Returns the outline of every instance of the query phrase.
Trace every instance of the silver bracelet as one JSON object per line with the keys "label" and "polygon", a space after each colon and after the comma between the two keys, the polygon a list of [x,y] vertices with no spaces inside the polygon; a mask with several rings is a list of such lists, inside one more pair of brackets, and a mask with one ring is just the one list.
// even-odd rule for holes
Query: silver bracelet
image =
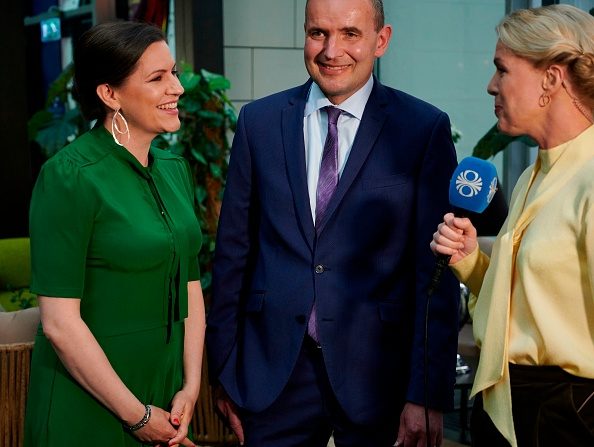
{"label": "silver bracelet", "polygon": [[142,419],[137,423],[133,425],[125,425],[125,427],[128,431],[133,432],[138,430],[143,427],[149,422],[151,415],[151,409],[150,405],[145,405],[145,413]]}

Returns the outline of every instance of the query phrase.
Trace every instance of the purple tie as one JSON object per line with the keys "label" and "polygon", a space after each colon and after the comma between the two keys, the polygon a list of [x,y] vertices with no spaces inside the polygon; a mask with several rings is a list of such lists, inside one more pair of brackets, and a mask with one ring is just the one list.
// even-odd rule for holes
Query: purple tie
{"label": "purple tie", "polygon": [[[323,107],[328,116],[328,131],[323,150],[316,195],[316,213],[315,224],[317,229],[324,216],[328,204],[337,187],[338,181],[338,132],[337,123],[342,110],[331,106]],[[315,301],[308,322],[308,333],[310,337],[319,342],[317,331],[316,312]]]}
{"label": "purple tie", "polygon": [[329,202],[338,184],[338,134],[337,123],[342,110],[331,106],[324,107],[328,117],[328,131],[323,151],[317,187],[316,198],[316,227],[318,227],[323,217]]}

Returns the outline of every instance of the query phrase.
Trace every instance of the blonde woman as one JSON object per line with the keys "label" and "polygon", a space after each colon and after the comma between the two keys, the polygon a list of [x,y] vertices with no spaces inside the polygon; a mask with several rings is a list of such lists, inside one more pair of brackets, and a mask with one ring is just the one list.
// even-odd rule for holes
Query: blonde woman
{"label": "blonde woman", "polygon": [[481,351],[473,392],[477,395],[471,422],[473,445],[482,447],[499,446],[594,446],[594,131],[592,112],[594,104],[594,17],[572,6],[555,5],[516,11],[504,18],[497,28],[498,38],[494,60],[496,71],[488,86],[488,92],[493,96],[499,130],[510,135],[529,135],[539,144],[538,160],[523,173],[513,192],[509,215],[498,236],[490,259],[479,250],[475,229],[470,220],[446,214],[431,243],[434,252],[451,256],[450,265],[456,274],[478,297],[473,311],[475,337]]}

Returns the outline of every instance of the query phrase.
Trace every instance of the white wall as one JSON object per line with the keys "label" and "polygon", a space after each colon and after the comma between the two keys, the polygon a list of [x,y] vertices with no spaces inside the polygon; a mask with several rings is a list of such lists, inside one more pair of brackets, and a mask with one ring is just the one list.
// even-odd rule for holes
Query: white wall
{"label": "white wall", "polygon": [[448,113],[454,126],[462,132],[463,138],[456,144],[459,159],[471,154],[471,150],[479,139],[496,121],[493,111],[493,101],[486,91],[486,87],[494,71],[492,60],[496,41],[494,27],[505,14],[505,0],[428,0],[411,2],[407,0],[385,0],[386,21],[394,26],[394,35],[390,50],[380,63],[380,70],[382,81],[432,103]]}
{"label": "white wall", "polygon": [[587,11],[588,11],[592,8],[594,8],[594,0],[561,0],[560,3],[565,4],[571,4]]}
{"label": "white wall", "polygon": [[303,52],[304,34],[303,29],[305,0],[223,0],[224,18],[225,75],[231,80],[231,88],[228,95],[237,108],[249,101],[301,84],[307,80],[308,76],[303,63]]}

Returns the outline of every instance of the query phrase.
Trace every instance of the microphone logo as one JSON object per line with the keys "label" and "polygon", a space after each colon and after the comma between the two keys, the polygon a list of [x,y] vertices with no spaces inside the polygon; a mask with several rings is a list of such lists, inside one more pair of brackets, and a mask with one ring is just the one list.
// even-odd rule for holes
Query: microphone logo
{"label": "microphone logo", "polygon": [[476,171],[468,169],[462,172],[457,176],[456,181],[456,189],[461,196],[469,198],[477,195],[482,189],[483,183],[482,179]]}
{"label": "microphone logo", "polygon": [[497,183],[498,181],[496,176],[492,181],[489,188],[489,194],[488,192],[487,202],[490,203],[497,190]]}

